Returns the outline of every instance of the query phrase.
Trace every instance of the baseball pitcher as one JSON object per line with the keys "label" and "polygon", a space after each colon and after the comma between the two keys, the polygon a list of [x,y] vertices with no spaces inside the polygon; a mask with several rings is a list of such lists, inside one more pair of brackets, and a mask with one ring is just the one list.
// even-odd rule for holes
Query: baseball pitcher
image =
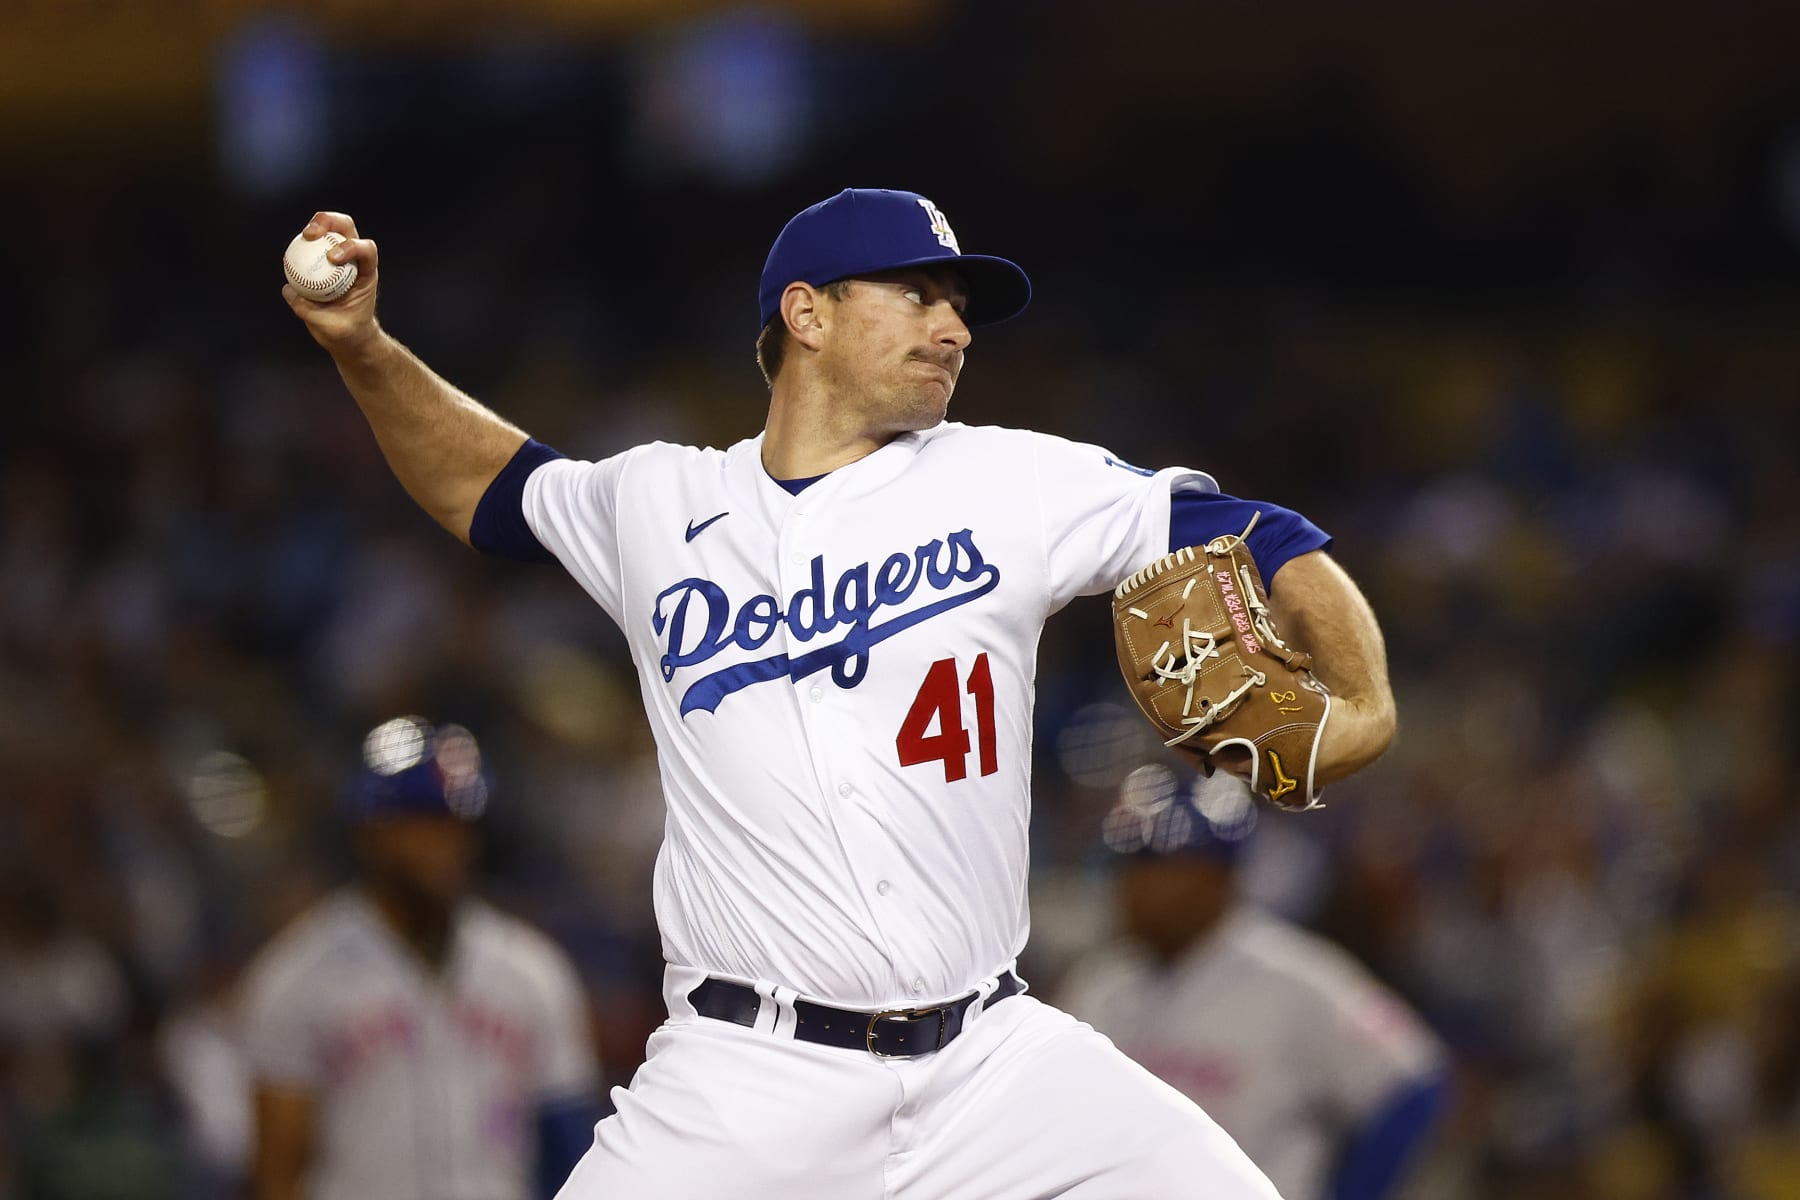
{"label": "baseball pitcher", "polygon": [[[1028,935],[1026,892],[1034,658],[1043,622],[1077,596],[1106,593],[1174,550],[1244,531],[1283,627],[1333,701],[1328,722],[1312,716],[1307,779],[1320,788],[1376,758],[1395,722],[1379,629],[1363,597],[1326,552],[1326,536],[1294,512],[1227,497],[1198,469],[1141,470],[1098,448],[1035,432],[952,423],[946,413],[976,328],[1017,316],[1031,296],[1027,275],[1009,260],[963,252],[947,217],[923,195],[850,188],[797,214],[775,238],[760,279],[758,356],[770,394],[764,431],[724,450],[652,443],[581,462],[538,443],[432,373],[378,323],[378,250],[343,213],[317,213],[305,235],[342,234],[328,256],[359,265],[355,286],[328,304],[283,294],[336,364],[403,486],[446,529],[488,553],[559,562],[626,634],[657,743],[668,816],[654,881],[669,1017],[563,1192],[568,1198],[778,1196],[821,1200],[1153,1196],[1274,1197],[1270,1183],[1202,1111],[1081,1023],[1029,995],[1014,966]],[[1155,656],[1158,685],[1188,689],[1207,650],[1191,624]],[[1236,770],[1227,721],[1182,745]]]}

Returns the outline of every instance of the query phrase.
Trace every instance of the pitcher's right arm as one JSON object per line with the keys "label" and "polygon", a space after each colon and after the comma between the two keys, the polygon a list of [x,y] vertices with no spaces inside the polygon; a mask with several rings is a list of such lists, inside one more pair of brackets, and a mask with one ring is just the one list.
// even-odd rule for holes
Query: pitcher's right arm
{"label": "pitcher's right arm", "polygon": [[350,290],[333,302],[318,303],[302,297],[288,284],[282,294],[319,344],[330,353],[346,385],[367,420],[392,471],[408,493],[433,519],[467,543],[474,513],[488,487],[528,438],[525,433],[443,379],[379,326],[375,313],[378,288],[378,251],[374,241],[360,236],[352,219],[343,213],[317,212],[302,233],[311,239],[333,231],[347,239],[328,253],[332,262],[355,261],[359,274]]}

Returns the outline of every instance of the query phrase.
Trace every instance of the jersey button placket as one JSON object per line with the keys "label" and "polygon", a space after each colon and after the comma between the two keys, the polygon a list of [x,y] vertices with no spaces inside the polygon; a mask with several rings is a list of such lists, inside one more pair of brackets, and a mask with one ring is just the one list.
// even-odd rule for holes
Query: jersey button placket
{"label": "jersey button placket", "polygon": [[[804,548],[806,523],[802,510],[796,509],[790,513],[784,522],[778,541],[780,557],[792,568],[805,568],[811,559]],[[783,573],[784,594],[790,597],[807,582],[805,570],[790,570]]]}

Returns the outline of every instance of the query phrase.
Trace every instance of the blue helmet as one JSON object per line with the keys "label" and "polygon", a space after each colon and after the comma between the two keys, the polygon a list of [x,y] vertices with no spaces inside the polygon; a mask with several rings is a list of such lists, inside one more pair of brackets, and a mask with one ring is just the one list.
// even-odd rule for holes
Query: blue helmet
{"label": "blue helmet", "polygon": [[1229,862],[1237,860],[1255,827],[1258,814],[1251,793],[1241,780],[1221,770],[1210,776],[1177,771],[1160,763],[1151,763],[1132,771],[1120,787],[1120,798],[1102,822],[1102,837],[1108,848],[1121,855],[1199,855]]}
{"label": "blue helmet", "polygon": [[418,716],[400,716],[375,727],[363,741],[360,767],[345,790],[345,813],[352,822],[401,815],[432,815],[474,820],[486,809],[491,786],[475,738],[463,727],[451,724],[436,726]]}

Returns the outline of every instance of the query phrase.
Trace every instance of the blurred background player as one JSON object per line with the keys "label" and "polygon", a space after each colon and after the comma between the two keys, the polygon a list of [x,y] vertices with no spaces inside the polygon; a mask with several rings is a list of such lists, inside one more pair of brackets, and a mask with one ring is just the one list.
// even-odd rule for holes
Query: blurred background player
{"label": "blurred background player", "polygon": [[1257,816],[1244,785],[1222,772],[1186,786],[1168,769],[1152,765],[1134,773],[1104,825],[1106,844],[1120,855],[1116,895],[1126,938],[1088,953],[1064,977],[1060,1005],[1111,1037],[1122,1050],[1201,1105],[1267,1174],[1286,1200],[1374,1200],[1391,1194],[1444,1104],[1447,1073],[1443,1048],[1414,1012],[1342,949],[1315,934],[1239,900],[1236,868]]}
{"label": "blurred background player", "polygon": [[326,1200],[515,1200],[552,1193],[591,1141],[598,1067],[588,1032],[585,1001],[574,967],[547,937],[468,894],[477,844],[473,822],[486,806],[488,787],[474,738],[465,730],[404,716],[381,725],[364,741],[363,766],[346,795],[361,879],[326,897],[281,934],[251,965],[245,996],[245,1035],[254,1073],[256,1142],[251,1193],[258,1200],[311,1196]]}

